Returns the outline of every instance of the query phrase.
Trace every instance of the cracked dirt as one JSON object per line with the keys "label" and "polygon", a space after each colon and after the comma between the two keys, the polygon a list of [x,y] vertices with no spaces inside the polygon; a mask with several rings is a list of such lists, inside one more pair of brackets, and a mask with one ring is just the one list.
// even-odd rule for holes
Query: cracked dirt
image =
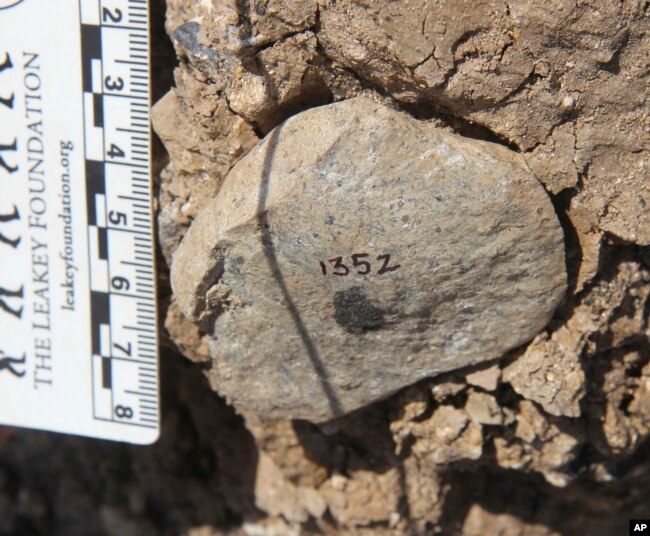
{"label": "cracked dirt", "polygon": [[[649,93],[650,5],[636,0],[569,1],[353,0],[168,0],[166,26],[178,58],[167,55],[162,35],[156,54],[161,69],[175,66],[173,87],[160,75],[153,124],[168,153],[159,157],[159,248],[167,264],[198,211],[217,193],[227,172],[281,121],[305,109],[362,95],[462,135],[500,143],[521,154],[548,191],[564,229],[569,290],[548,327],[531,342],[494,363],[418,383],[383,401],[320,427],[304,421],[270,421],[249,412],[234,413],[208,386],[198,370],[210,371],[210,360],[201,330],[185,320],[169,294],[164,263],[160,267],[161,297],[169,305],[165,326],[170,339],[165,353],[166,415],[162,442],[149,449],[105,445],[97,452],[94,442],[21,432],[0,447],[3,533],[84,534],[82,520],[106,534],[427,534],[617,534],[625,532],[628,518],[647,516],[650,493],[650,268]],[[83,471],[98,467],[105,482],[100,487],[82,475]],[[183,363],[172,345],[197,364]],[[67,465],[79,470],[60,477]]]}

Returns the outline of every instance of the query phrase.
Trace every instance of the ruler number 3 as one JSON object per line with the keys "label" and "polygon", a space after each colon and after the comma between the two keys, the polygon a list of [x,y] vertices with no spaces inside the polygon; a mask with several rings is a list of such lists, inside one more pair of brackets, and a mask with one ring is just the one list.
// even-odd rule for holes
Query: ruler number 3
{"label": "ruler number 3", "polygon": [[124,89],[124,81],[121,77],[117,77],[114,79],[110,75],[105,77],[104,84],[107,90],[112,91],[120,91]]}

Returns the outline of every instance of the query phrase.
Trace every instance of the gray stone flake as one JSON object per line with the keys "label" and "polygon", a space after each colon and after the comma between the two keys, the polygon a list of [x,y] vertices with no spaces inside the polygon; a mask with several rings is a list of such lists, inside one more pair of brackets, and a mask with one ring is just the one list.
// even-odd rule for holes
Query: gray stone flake
{"label": "gray stone flake", "polygon": [[216,198],[198,216],[175,254],[172,267],[172,287],[181,310],[211,335],[211,380],[221,394],[266,416],[323,421],[369,404],[423,378],[490,360],[530,340],[545,326],[566,290],[563,233],[546,192],[517,154],[495,144],[463,138],[363,98],[355,98],[336,104],[310,109],[281,124],[231,170]]}

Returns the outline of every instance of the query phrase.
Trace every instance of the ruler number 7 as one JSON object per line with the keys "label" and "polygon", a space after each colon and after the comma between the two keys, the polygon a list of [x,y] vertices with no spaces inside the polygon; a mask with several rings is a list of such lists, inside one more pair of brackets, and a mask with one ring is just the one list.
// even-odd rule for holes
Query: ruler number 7
{"label": "ruler number 7", "polygon": [[118,350],[124,353],[125,355],[130,357],[131,355],[132,350],[132,346],[131,342],[128,342],[126,346],[124,346],[118,343],[113,343],[113,347],[117,350]]}

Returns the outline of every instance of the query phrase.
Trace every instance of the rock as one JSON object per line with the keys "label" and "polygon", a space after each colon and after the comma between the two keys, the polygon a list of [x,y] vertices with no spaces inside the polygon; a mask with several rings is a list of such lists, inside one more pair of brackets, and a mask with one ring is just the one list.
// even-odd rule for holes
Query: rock
{"label": "rock", "polygon": [[600,452],[606,455],[617,455],[633,453],[650,432],[650,365],[640,352],[621,348],[598,355],[594,360],[593,371],[596,382],[602,384],[599,389],[588,394],[586,401],[591,413],[598,417],[590,421],[590,443]]}
{"label": "rock", "polygon": [[[200,102],[190,107],[175,91],[171,91],[155,105],[152,111],[152,121],[171,158],[171,162],[161,175],[160,188],[160,209],[158,220],[161,249],[168,263],[185,231],[200,209],[218,192],[222,179],[238,159],[250,150],[258,140],[251,126],[231,112],[225,99],[216,97],[206,90],[201,92]],[[192,86],[189,81],[182,80],[182,87]]]}
{"label": "rock", "polygon": [[531,402],[525,400],[520,402],[514,434],[508,429],[502,436],[494,438],[496,461],[502,468],[520,470],[525,468],[541,473],[548,482],[558,487],[563,487],[569,484],[576,475],[568,471],[569,464],[575,460],[585,439],[580,421],[568,423],[557,419],[549,419]]}
{"label": "rock", "polygon": [[478,504],[474,504],[470,509],[463,524],[462,533],[465,536],[482,536],[486,534],[497,534],[501,536],[560,536],[561,533],[553,530],[541,524],[527,523],[520,519],[516,516],[508,513],[493,513],[483,508]]}
{"label": "rock", "polygon": [[[523,354],[503,369],[502,380],[509,383],[516,392],[525,398],[539,403],[546,412],[554,416],[577,417],[582,414],[581,403],[586,392],[584,362],[589,362],[584,358],[623,344],[641,333],[648,333],[646,304],[650,298],[650,271],[638,262],[622,262],[609,268],[605,274],[605,279],[590,289],[590,293],[575,305],[570,316],[564,320],[564,324],[548,335],[543,333],[536,337],[527,347]],[[613,387],[597,391],[597,398],[611,395]],[[594,412],[600,417],[601,410]]]}
{"label": "rock", "polygon": [[483,438],[481,425],[471,420],[467,413],[462,410],[447,406],[441,406],[435,411],[430,419],[415,424],[411,432],[414,440],[412,451],[416,457],[429,463],[444,465],[462,460],[476,460],[482,456]]}
{"label": "rock", "polygon": [[442,381],[437,381],[431,388],[431,393],[435,401],[439,403],[445,402],[454,397],[466,389],[466,384],[460,382],[453,378]]}
{"label": "rock", "polygon": [[313,488],[296,486],[284,479],[282,473],[268,456],[262,454],[258,461],[255,491],[256,489],[256,506],[272,515],[281,515],[290,522],[306,522],[310,516],[321,517],[326,509],[325,501]]}
{"label": "rock", "polygon": [[[269,517],[263,519],[256,523],[245,522],[242,526],[242,532],[236,532],[237,535],[242,534],[246,536],[300,536],[301,532],[299,524],[289,524],[281,517]],[[231,530],[226,533],[222,531],[216,533],[207,536],[223,536],[226,534],[232,534]],[[195,536],[191,532],[189,536]],[[204,535],[196,535],[199,536],[206,536]]]}
{"label": "rock", "polygon": [[480,424],[495,425],[499,425],[503,423],[503,416],[499,405],[494,397],[485,393],[475,392],[471,392],[468,397],[465,407],[466,411],[472,420]]}
{"label": "rock", "polygon": [[422,418],[429,409],[430,405],[430,397],[428,392],[420,386],[416,385],[403,390],[400,394],[396,396],[396,405],[398,410],[391,420],[390,429],[395,445],[395,451],[398,455],[402,453],[407,445],[410,445],[410,440],[415,423]]}
{"label": "rock", "polygon": [[[584,372],[581,365],[579,349],[583,348],[584,342],[578,331],[571,331],[563,327],[549,337],[544,333],[536,337],[521,356],[503,370],[503,379],[509,383],[518,394],[541,404],[545,411],[554,416],[578,417],[581,415],[580,401],[584,395]],[[596,324],[589,317],[578,320]],[[595,329],[592,326],[584,329]]]}
{"label": "rock", "polygon": [[487,391],[493,391],[497,388],[500,376],[500,370],[497,364],[488,368],[476,371],[466,375],[466,380],[468,384],[479,387]]}
{"label": "rock", "polygon": [[169,306],[167,316],[165,320],[165,328],[180,351],[187,357],[193,361],[199,363],[210,361],[209,351],[206,338],[195,325],[188,321],[179,309],[175,302],[172,300]]}
{"label": "rock", "polygon": [[323,421],[369,404],[425,377],[494,359],[534,337],[547,323],[566,290],[563,233],[545,191],[517,154],[500,146],[460,137],[360,97],[337,104],[311,109],[284,122],[230,171],[217,197],[200,213],[174,256],[171,277],[174,294],[181,310],[211,336],[211,381],[222,395],[265,416]]}
{"label": "rock", "polygon": [[322,492],[326,499],[329,510],[335,518],[348,525],[369,525],[382,519],[386,512],[393,513],[398,512],[400,497],[399,491],[400,471],[396,468],[392,468],[381,474],[377,475],[374,471],[357,471],[353,478],[340,477],[327,481],[323,487]]}

